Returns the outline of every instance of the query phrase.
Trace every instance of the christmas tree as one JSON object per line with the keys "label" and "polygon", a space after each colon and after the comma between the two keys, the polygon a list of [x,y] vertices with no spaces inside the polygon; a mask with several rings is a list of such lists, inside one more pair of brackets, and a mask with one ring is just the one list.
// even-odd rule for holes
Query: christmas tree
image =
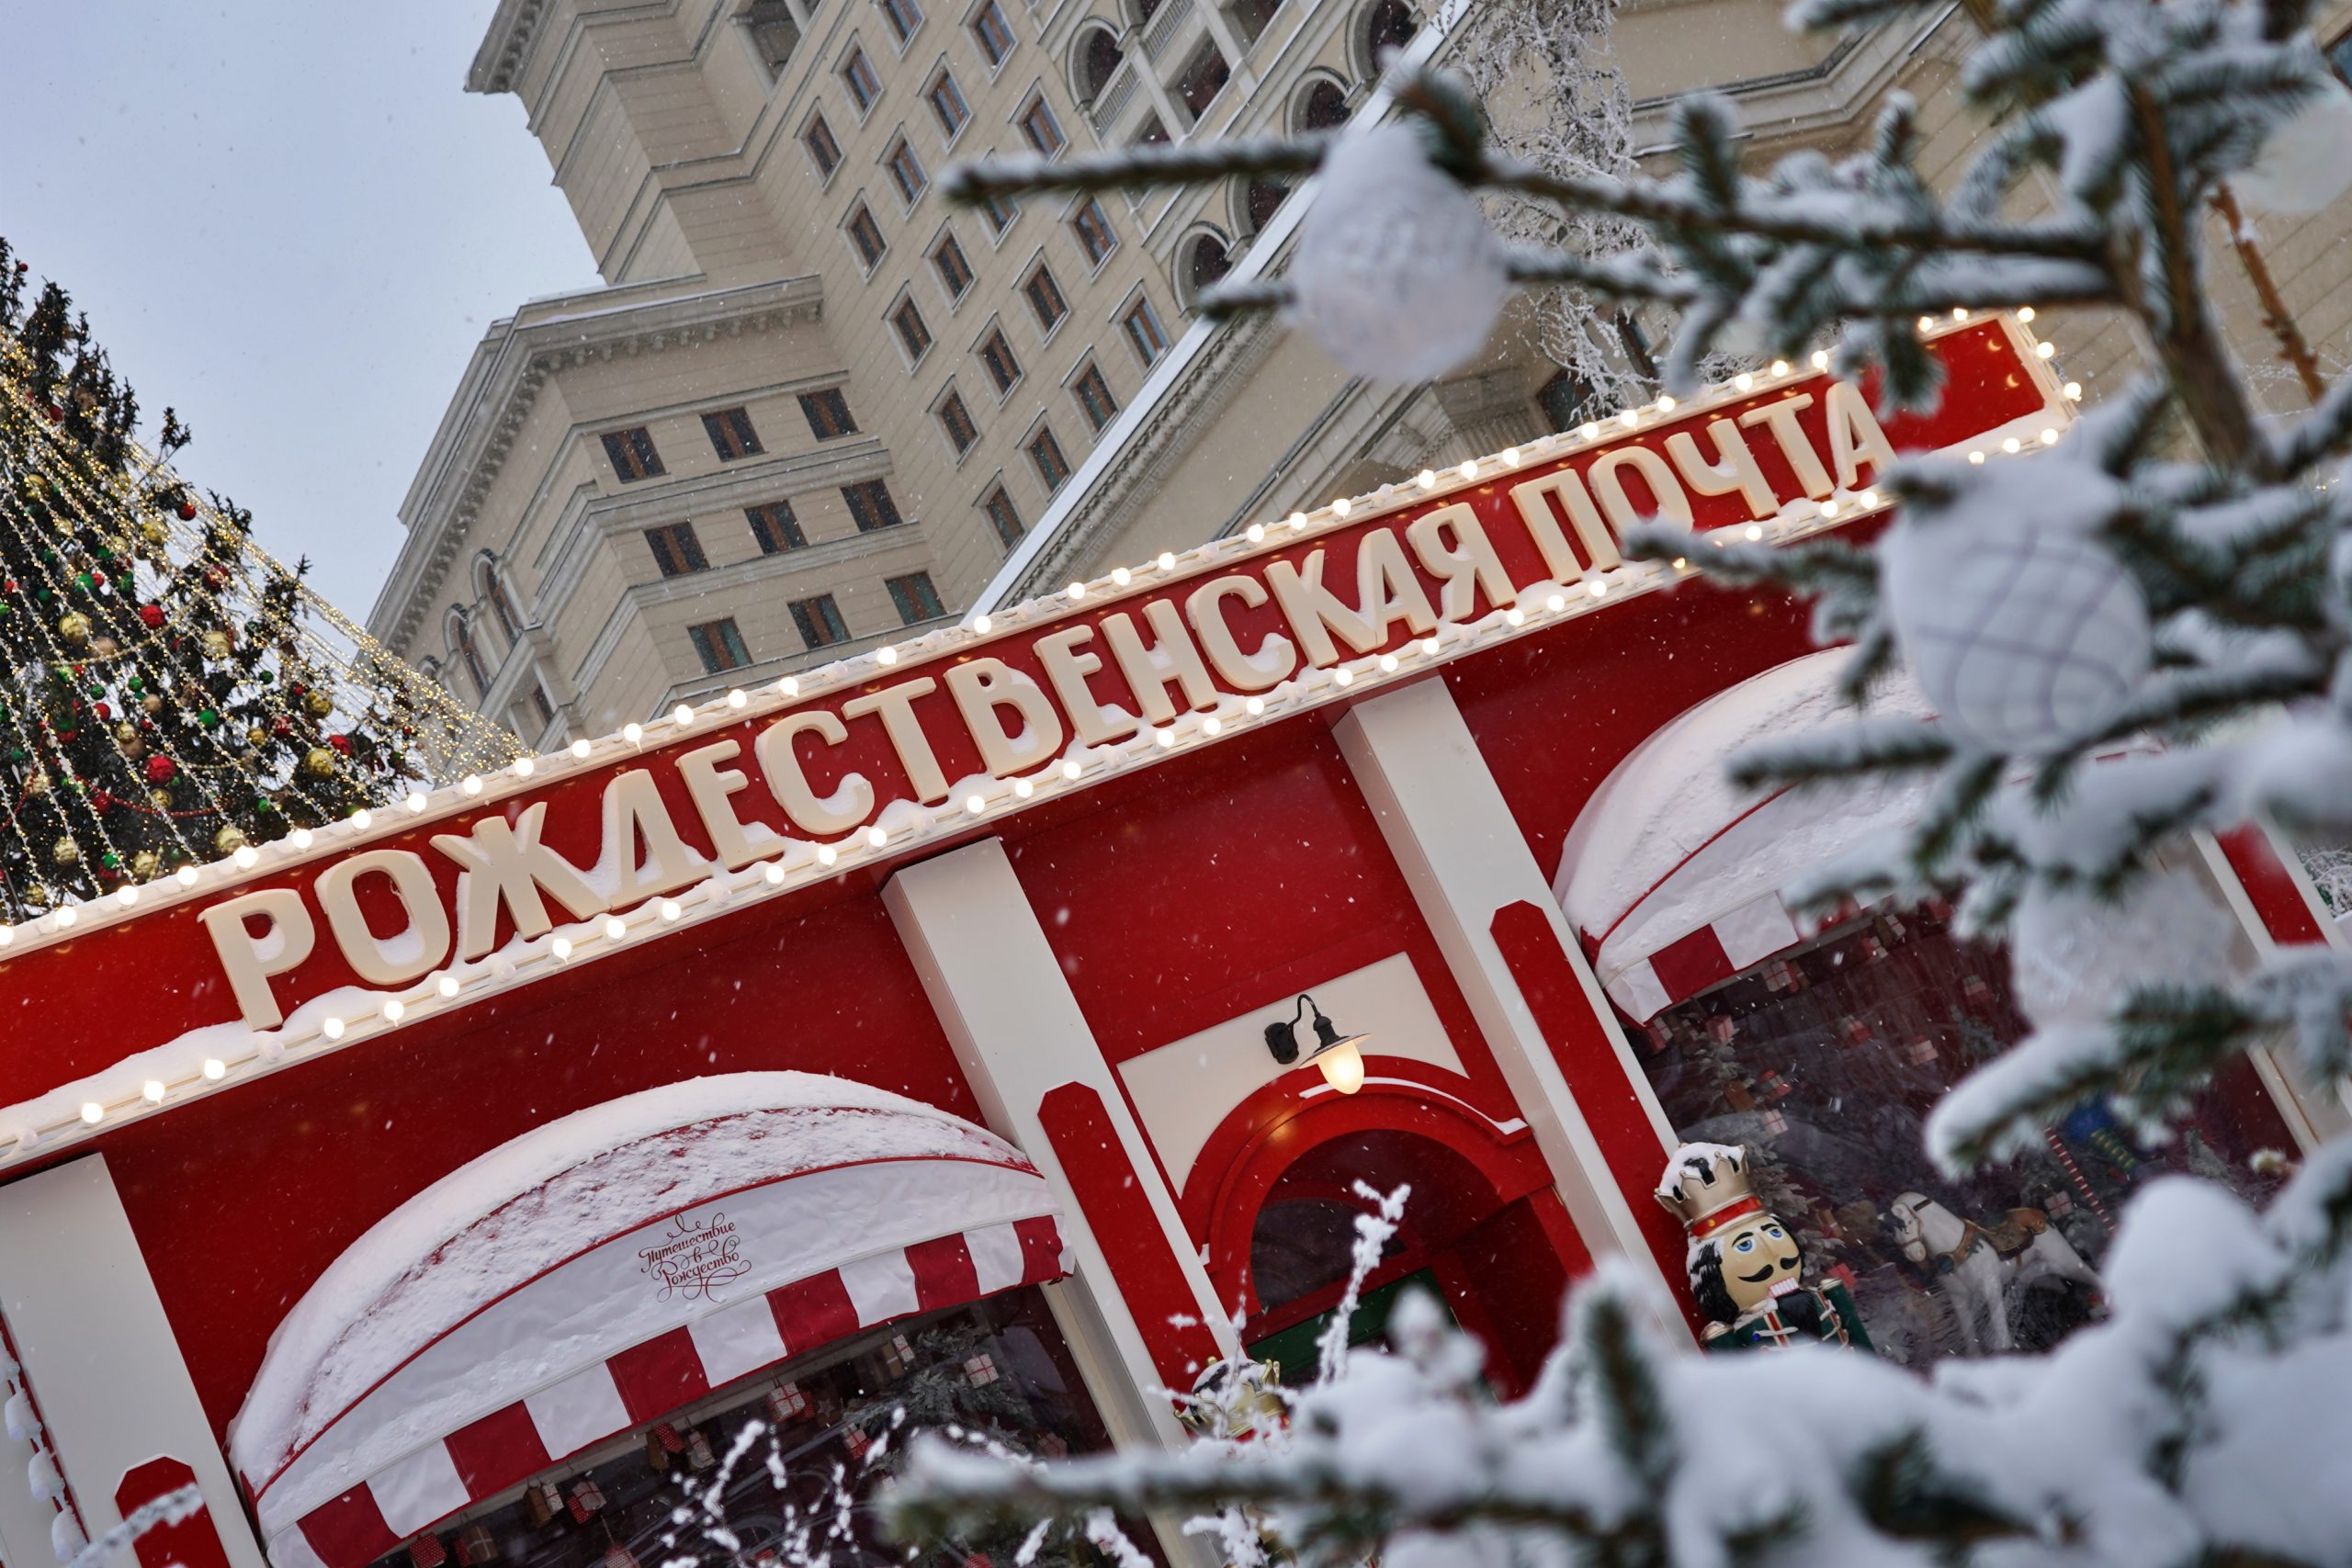
{"label": "christmas tree", "polygon": [[[1942,190],[1927,175],[1916,105],[1891,94],[1862,151],[1838,161],[1809,151],[1750,170],[1733,105],[1702,94],[1673,110],[1675,171],[1659,178],[1542,168],[1496,152],[1474,98],[1450,79],[1417,71],[1392,84],[1399,118],[1319,141],[1261,141],[965,168],[948,183],[968,197],[1319,173],[1286,273],[1227,287],[1223,310],[1282,308],[1343,362],[1407,380],[1442,374],[1479,349],[1510,283],[1559,285],[1677,315],[1667,390],[1687,397],[1712,355],[1822,356],[1843,375],[1874,374],[1884,405],[1931,406],[1939,373],[1922,334],[1956,310],[2095,306],[2130,321],[2150,370],[2044,450],[1971,463],[1916,458],[1886,478],[1901,511],[1871,547],[1829,539],[1703,551],[1716,581],[1781,582],[1814,595],[1819,640],[1854,645],[1845,691],[1860,709],[1898,660],[1927,693],[1935,720],[1871,715],[1746,753],[1735,776],[1770,786],[1904,772],[1934,781],[1917,822],[1784,895],[1806,902],[1956,897],[1965,935],[2008,935],[2029,1036],[1981,1064],[1928,1120],[1928,1148],[1948,1174],[2042,1145],[2047,1128],[2092,1105],[2122,1134],[2153,1141],[2217,1066],[2262,1043],[2324,1086],[2351,1066],[2352,961],[2324,946],[2285,950],[2241,976],[2226,961],[2237,930],[2195,883],[2193,835],[2260,820],[2342,841],[2352,814],[2352,380],[2328,386],[2282,310],[2267,321],[2312,406],[2264,423],[2205,284],[2254,211],[2312,211],[2352,189],[2352,98],[2314,44],[2306,0],[1985,0],[1961,85],[1990,130]],[[1242,1506],[1272,1511],[1283,1549],[1310,1563],[1430,1559],[1639,1565],[1995,1562],[2175,1568],[2339,1563],[2352,1558],[2352,1498],[2308,1457],[2352,1445],[2352,1139],[2321,1144],[2260,1214],[2206,1176],[2154,1181],[2130,1204],[2104,1268],[2113,1315],[2046,1354],[1944,1367],[1931,1384],[1857,1353],[1798,1353],[1735,1364],[1680,1352],[1639,1277],[1608,1269],[1574,1296],[1565,1341],[1527,1398],[1494,1408],[1476,1397],[1474,1353],[1431,1321],[1407,1322],[1396,1350],[1298,1393],[1285,1438],[1214,1452],[1118,1455],[1014,1472],[919,1452],[903,1517],[911,1527],[1158,1506],[1192,1513],[1206,1531]],[[1504,245],[1479,219],[1478,194],[1498,190],[1636,226],[1643,243],[1615,255]],[[1945,7],[1915,0],[1798,0],[1799,26],[1917,28]],[[1691,555],[1689,536],[1655,533],[1631,554]]]}
{"label": "christmas tree", "polygon": [[288,569],[254,542],[250,514],[220,496],[200,496],[168,466],[189,433],[167,409],[152,453],[138,443],[139,404],[58,284],[30,291],[29,267],[0,239],[0,924],[153,879],[350,815],[436,776],[503,765],[521,748],[368,637],[304,585],[305,561]]}

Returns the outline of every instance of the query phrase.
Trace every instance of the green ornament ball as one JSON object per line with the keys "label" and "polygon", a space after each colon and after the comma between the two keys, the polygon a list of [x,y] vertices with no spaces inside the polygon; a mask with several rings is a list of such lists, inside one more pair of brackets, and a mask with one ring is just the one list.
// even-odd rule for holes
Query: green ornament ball
{"label": "green ornament ball", "polygon": [[220,721],[219,714],[212,709],[207,708],[199,711],[197,716],[199,725],[208,730],[218,727]]}

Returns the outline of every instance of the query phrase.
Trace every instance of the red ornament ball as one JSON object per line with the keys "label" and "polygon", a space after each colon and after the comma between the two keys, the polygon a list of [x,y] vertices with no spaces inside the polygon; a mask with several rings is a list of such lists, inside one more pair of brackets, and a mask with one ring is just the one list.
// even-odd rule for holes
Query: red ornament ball
{"label": "red ornament ball", "polygon": [[118,803],[110,792],[103,788],[94,792],[90,797],[90,804],[94,811],[103,814],[111,811]]}
{"label": "red ornament ball", "polygon": [[170,783],[176,775],[178,765],[168,756],[157,755],[148,759],[145,769],[147,778],[151,784],[161,785]]}
{"label": "red ornament ball", "polygon": [[350,738],[345,733],[329,736],[327,743],[341,754],[349,755],[351,749]]}
{"label": "red ornament ball", "polygon": [[165,618],[164,612],[159,604],[150,603],[140,606],[138,613],[142,624],[150,629],[155,629],[161,627]]}
{"label": "red ornament ball", "polygon": [[97,718],[102,721],[111,718],[111,712],[110,705],[105,702],[98,702],[93,705],[93,711]]}
{"label": "red ornament ball", "polygon": [[184,521],[193,521],[197,515],[198,509],[192,502],[182,501],[175,509],[179,518]]}
{"label": "red ornament ball", "polygon": [[291,733],[293,723],[289,716],[280,714],[273,721],[271,728],[274,735],[282,738]]}

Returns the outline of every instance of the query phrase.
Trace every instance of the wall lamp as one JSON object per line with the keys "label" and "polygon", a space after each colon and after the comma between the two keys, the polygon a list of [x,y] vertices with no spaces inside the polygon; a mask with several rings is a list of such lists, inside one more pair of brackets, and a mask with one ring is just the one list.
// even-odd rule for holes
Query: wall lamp
{"label": "wall lamp", "polygon": [[1302,1061],[1302,1048],[1297,1031],[1302,1019],[1311,1012],[1314,1043],[1303,1058],[1319,1066],[1327,1083],[1341,1094],[1352,1094],[1362,1088],[1365,1080],[1365,1067],[1360,1047],[1370,1036],[1362,1032],[1342,1037],[1336,1027],[1307,995],[1298,996],[1291,1020],[1270,1022],[1265,1028],[1266,1043],[1275,1062],[1286,1066]]}

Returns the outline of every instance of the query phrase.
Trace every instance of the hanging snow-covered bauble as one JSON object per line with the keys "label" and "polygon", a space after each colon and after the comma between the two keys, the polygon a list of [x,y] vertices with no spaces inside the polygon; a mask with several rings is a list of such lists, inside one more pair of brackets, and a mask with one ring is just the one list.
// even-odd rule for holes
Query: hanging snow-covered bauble
{"label": "hanging snow-covered bauble", "polygon": [[2306,216],[2323,210],[2352,187],[2352,89],[2330,76],[2297,112],[2275,128],[2249,166],[2232,177],[2229,185],[2245,208],[2279,216]]}
{"label": "hanging snow-covered bauble", "polygon": [[70,1508],[58,1511],[51,1522],[51,1538],[53,1556],[59,1563],[72,1562],[88,1544],[74,1512]]}
{"label": "hanging snow-covered bauble", "polygon": [[2120,903],[2104,901],[2088,893],[2034,887],[2020,899],[2012,925],[2010,947],[2013,990],[2023,1011],[2039,1026],[2097,1022],[2137,986],[2215,986],[2228,981],[2235,922],[2188,871],[2166,870],[2142,876],[2129,886]]}
{"label": "hanging snow-covered bauble", "polygon": [[1897,641],[1920,686],[1946,727],[1964,739],[2002,754],[2047,755],[2102,728],[2119,714],[2146,673],[2153,652],[2146,604],[2122,565],[2098,540],[2072,528],[2052,525],[2048,512],[1976,505],[1939,522],[1901,524],[1880,546],[1882,586]]}
{"label": "hanging snow-covered bauble", "polygon": [[1474,200],[1459,184],[1427,160],[1418,130],[1406,122],[1391,122],[1343,139],[1325,162],[1314,203],[1303,220],[1288,276],[1296,296],[1292,316],[1340,366],[1357,376],[1398,382],[1425,382],[1459,366],[1482,350],[1499,316],[1508,289],[1502,248]]}

